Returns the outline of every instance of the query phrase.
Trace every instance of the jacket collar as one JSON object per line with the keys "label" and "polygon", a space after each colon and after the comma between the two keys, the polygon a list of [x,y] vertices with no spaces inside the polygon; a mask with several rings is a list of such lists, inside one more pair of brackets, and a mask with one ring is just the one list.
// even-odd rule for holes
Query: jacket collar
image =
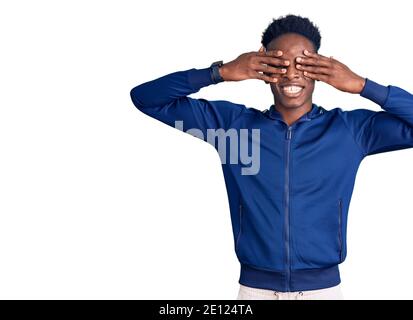
{"label": "jacket collar", "polygon": [[[307,121],[311,120],[320,115],[324,113],[325,110],[321,107],[313,103],[312,105],[312,109],[297,120],[297,122],[306,121]],[[282,115],[276,109],[274,103],[265,113],[271,118],[275,120],[279,120],[283,121]]]}

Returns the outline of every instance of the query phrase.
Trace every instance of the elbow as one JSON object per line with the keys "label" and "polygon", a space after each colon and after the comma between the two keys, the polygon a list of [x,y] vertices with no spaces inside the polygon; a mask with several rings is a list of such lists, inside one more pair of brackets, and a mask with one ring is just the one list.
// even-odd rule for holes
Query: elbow
{"label": "elbow", "polygon": [[135,87],[130,91],[130,96],[133,103],[137,109],[141,110],[143,108],[143,104],[141,100],[139,98],[139,86]]}

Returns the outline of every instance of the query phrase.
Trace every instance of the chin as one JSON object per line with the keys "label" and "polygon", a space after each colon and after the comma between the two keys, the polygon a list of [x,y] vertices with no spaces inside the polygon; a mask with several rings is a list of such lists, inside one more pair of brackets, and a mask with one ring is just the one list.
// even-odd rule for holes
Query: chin
{"label": "chin", "polygon": [[289,108],[298,108],[304,105],[306,101],[302,99],[293,99],[289,100],[282,99],[278,100],[284,107]]}

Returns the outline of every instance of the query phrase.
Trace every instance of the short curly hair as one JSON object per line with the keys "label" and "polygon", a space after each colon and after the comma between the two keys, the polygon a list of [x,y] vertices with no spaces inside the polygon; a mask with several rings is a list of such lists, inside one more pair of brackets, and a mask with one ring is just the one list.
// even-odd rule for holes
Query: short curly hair
{"label": "short curly hair", "polygon": [[266,48],[271,41],[285,33],[296,33],[301,35],[305,37],[310,40],[313,44],[317,53],[319,49],[321,44],[321,36],[318,27],[307,18],[302,17],[298,15],[287,14],[289,15],[279,17],[278,19],[273,19],[271,23],[268,25],[267,29],[263,32],[261,44]]}

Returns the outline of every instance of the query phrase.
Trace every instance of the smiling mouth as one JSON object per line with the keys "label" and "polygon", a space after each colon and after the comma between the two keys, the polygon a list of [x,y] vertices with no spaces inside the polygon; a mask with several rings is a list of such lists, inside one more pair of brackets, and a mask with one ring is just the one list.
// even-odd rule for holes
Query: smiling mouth
{"label": "smiling mouth", "polygon": [[281,91],[283,95],[287,97],[294,98],[299,97],[304,90],[304,87],[295,85],[288,85],[290,86],[285,86],[281,87]]}

